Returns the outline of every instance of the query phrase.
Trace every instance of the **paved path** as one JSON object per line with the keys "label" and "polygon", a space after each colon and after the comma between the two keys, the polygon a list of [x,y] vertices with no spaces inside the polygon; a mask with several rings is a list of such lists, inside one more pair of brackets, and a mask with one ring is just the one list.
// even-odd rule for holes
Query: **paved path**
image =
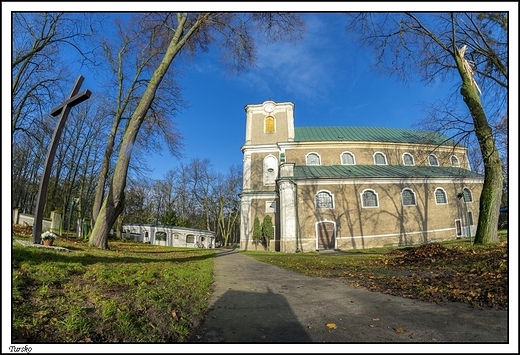
{"label": "paved path", "polygon": [[257,261],[250,257],[232,250],[217,250],[214,273],[215,279],[214,292],[210,299],[210,308],[197,334],[197,339],[193,343],[411,343],[508,343],[508,312],[504,311],[475,309],[464,304],[451,302],[438,304],[417,301],[351,287],[344,281],[306,276]]}

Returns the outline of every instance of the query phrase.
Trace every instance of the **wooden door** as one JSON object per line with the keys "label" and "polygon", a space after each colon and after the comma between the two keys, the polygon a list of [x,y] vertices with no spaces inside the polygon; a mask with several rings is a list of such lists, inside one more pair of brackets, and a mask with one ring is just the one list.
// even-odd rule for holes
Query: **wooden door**
{"label": "wooden door", "polygon": [[317,229],[318,249],[335,249],[335,224],[332,222],[325,221],[327,222],[319,222],[317,225]]}
{"label": "wooden door", "polygon": [[456,229],[456,236],[458,237],[462,236],[462,226],[461,221],[460,219],[456,219],[455,221]]}

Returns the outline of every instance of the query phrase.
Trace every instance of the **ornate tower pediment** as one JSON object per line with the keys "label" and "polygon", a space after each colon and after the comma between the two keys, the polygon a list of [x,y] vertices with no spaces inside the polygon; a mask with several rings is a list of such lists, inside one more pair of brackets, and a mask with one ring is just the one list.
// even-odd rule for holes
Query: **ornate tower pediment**
{"label": "ornate tower pediment", "polygon": [[272,143],[294,141],[294,104],[290,102],[278,103],[271,101],[266,101],[262,104],[248,105],[245,107],[246,115],[246,140],[245,145],[274,144]]}

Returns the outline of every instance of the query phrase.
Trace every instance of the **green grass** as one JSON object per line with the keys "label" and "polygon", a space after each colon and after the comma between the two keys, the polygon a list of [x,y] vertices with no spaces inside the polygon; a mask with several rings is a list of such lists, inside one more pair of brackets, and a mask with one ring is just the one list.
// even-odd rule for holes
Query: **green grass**
{"label": "green grass", "polygon": [[[104,251],[72,239],[58,238],[54,244],[71,250],[66,252],[45,248],[28,247],[13,242],[12,256],[12,343],[72,343],[83,342],[106,343],[172,343],[189,341],[207,310],[211,288],[215,250],[174,248],[122,241],[110,241],[110,250]],[[355,287],[364,287],[372,291],[435,302],[444,301],[466,302],[472,305],[502,309],[507,308],[508,296],[508,251],[506,242],[488,246],[471,247],[466,239],[446,243],[404,248],[393,247],[328,253],[313,252],[292,254],[257,251],[242,252],[258,260],[315,277],[341,278]],[[23,234],[13,234],[14,239],[30,241],[30,232]],[[504,241],[507,237],[507,232],[498,232]]]}
{"label": "green grass", "polygon": [[[211,290],[214,250],[171,248],[140,243],[110,241],[111,250],[105,251],[90,247],[86,243],[58,238],[53,245],[68,248],[70,252],[58,251],[46,248],[29,247],[14,243],[12,251],[13,287],[12,292],[13,312],[12,343],[33,343],[48,342],[59,343],[88,342],[105,343],[118,342],[169,343],[186,341],[193,329],[197,327],[206,309]],[[30,240],[18,236],[17,239]]]}

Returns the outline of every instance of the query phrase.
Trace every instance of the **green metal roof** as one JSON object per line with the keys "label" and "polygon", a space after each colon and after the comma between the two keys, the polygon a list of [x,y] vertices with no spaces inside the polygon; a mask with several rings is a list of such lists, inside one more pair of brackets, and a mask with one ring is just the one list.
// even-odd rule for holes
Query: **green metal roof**
{"label": "green metal roof", "polygon": [[382,142],[430,144],[455,146],[456,142],[443,134],[435,132],[396,128],[366,127],[340,126],[319,126],[317,127],[295,127],[295,141],[303,142],[306,141],[359,141]]}
{"label": "green metal roof", "polygon": [[332,165],[328,166],[294,166],[294,179],[319,178],[480,178],[484,179],[484,176],[468,170],[456,167],[409,166],[389,165]]}

